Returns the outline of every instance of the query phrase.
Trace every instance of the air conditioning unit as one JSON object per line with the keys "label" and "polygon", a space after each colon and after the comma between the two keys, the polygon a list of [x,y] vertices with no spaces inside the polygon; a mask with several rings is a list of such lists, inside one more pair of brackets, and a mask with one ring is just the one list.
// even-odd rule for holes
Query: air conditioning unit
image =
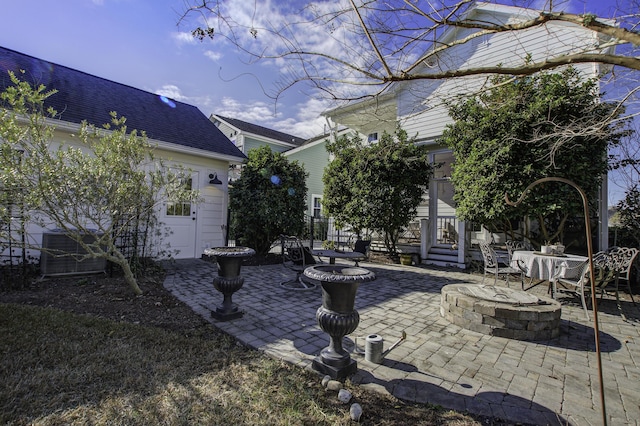
{"label": "air conditioning unit", "polygon": [[[40,261],[40,266],[41,274],[45,276],[98,273],[103,272],[106,267],[106,260],[103,258],[95,258],[78,261],[77,258],[87,253],[82,246],[62,231],[50,231],[43,233],[42,248],[51,250],[53,254],[43,251],[41,252]],[[85,234],[82,239],[86,243],[91,243],[95,241],[95,234]],[[68,255],[59,255],[56,253],[67,253]]]}

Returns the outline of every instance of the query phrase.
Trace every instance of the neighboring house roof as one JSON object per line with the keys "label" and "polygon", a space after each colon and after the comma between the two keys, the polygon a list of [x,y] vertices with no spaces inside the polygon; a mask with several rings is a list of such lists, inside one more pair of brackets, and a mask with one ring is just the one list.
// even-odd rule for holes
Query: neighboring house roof
{"label": "neighboring house roof", "polygon": [[322,134],[308,139],[303,143],[297,147],[290,150],[284,152],[283,155],[288,156],[294,154],[321,143],[325,143],[326,141],[331,140],[331,134]]}
{"label": "neighboring house roof", "polygon": [[[54,89],[58,92],[48,98],[44,105],[53,107],[57,112],[61,121],[80,124],[83,120],[98,127],[111,122],[110,112],[115,111],[118,115],[126,118],[127,129],[144,131],[149,139],[218,154],[229,161],[242,161],[247,157],[196,107],[135,88],[17,52],[0,46],[0,92],[12,84],[6,71],[13,71],[21,78],[34,85],[45,85],[48,90]],[[22,69],[26,74],[19,74]]]}
{"label": "neighboring house roof", "polygon": [[212,114],[213,117],[225,122],[230,126],[233,127],[242,132],[282,142],[295,146],[298,146],[305,142],[306,139],[282,132],[264,127],[259,125],[232,118],[231,118],[216,114]]}

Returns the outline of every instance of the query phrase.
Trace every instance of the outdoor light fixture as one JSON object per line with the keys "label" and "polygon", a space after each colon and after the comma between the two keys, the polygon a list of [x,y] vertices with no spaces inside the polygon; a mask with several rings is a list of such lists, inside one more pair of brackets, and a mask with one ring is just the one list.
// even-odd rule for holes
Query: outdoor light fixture
{"label": "outdoor light fixture", "polygon": [[209,184],[212,185],[221,185],[222,183],[218,178],[216,172],[209,174]]}

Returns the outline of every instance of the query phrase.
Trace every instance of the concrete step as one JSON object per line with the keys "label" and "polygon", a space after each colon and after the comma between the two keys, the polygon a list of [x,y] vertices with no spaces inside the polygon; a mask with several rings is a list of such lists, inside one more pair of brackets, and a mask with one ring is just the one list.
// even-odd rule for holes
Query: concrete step
{"label": "concrete step", "polygon": [[456,267],[464,269],[465,267],[464,263],[459,265],[458,260],[458,250],[451,249],[451,245],[435,245],[431,247],[426,259],[423,259],[422,263],[425,264],[440,266],[445,267]]}
{"label": "concrete step", "polygon": [[442,254],[433,253],[429,252],[427,256],[427,259],[443,261],[452,261],[457,262],[457,253],[452,255]]}
{"label": "concrete step", "polygon": [[456,248],[455,250],[450,247],[452,246],[432,246],[429,252],[430,253],[441,255],[451,255],[456,256],[458,255],[458,251]]}
{"label": "concrete step", "polygon": [[466,269],[466,265],[457,263],[457,259],[455,260],[436,260],[427,258],[421,262],[426,265],[431,265],[443,267],[455,267],[461,269]]}

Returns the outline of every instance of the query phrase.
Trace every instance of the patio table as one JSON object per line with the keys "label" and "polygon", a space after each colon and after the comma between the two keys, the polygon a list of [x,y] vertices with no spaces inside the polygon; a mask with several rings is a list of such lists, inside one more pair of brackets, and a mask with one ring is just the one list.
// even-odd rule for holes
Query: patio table
{"label": "patio table", "polygon": [[335,259],[337,258],[348,259],[354,261],[356,266],[358,266],[360,260],[366,260],[366,255],[362,253],[353,251],[354,252],[348,252],[338,251],[326,249],[320,250],[312,250],[312,254],[318,258],[322,263],[321,257],[328,257],[330,260],[330,264],[335,264]]}
{"label": "patio table", "polygon": [[534,251],[515,251],[512,256],[511,266],[516,268],[520,267],[525,270],[526,276],[543,281],[550,281],[549,290],[551,293],[553,287],[551,283],[554,279],[561,278],[576,278],[570,274],[580,274],[580,269],[576,267],[588,260],[588,257],[572,254],[546,254]]}

